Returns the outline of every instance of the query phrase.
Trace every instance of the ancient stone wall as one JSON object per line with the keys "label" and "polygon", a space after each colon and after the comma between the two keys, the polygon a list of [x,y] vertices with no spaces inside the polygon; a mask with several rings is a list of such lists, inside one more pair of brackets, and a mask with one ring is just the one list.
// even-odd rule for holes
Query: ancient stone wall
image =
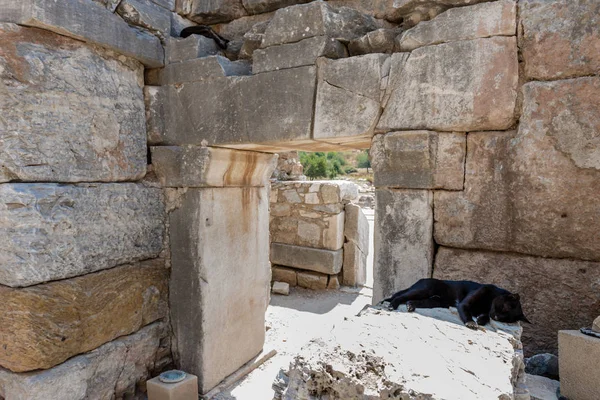
{"label": "ancient stone wall", "polygon": [[366,279],[366,267],[369,239],[369,229],[367,220],[360,207],[350,202],[358,198],[358,187],[353,183],[345,181],[291,181],[287,182],[275,182],[271,185],[270,206],[270,234],[271,244],[270,259],[273,265],[271,280],[285,282],[292,286],[298,286],[314,289],[339,288],[340,285],[353,286],[365,285]]}
{"label": "ancient stone wall", "polygon": [[[0,0],[0,287],[5,305],[0,332],[0,397],[19,399],[141,397],[146,378],[173,363],[198,374],[203,393],[261,350],[264,331],[264,308],[268,301],[268,179],[276,163],[272,152],[295,150],[325,151],[371,147],[377,192],[374,301],[425,276],[485,280],[521,293],[527,315],[535,323],[524,330],[525,351],[556,351],[556,331],[586,325],[600,310],[599,188],[600,4],[589,0],[404,0],[400,1],[204,0]],[[205,36],[178,37],[182,28],[198,23],[209,24],[230,43],[224,51]],[[240,287],[251,301],[247,307],[225,302]],[[237,340],[249,328],[247,344]]]}

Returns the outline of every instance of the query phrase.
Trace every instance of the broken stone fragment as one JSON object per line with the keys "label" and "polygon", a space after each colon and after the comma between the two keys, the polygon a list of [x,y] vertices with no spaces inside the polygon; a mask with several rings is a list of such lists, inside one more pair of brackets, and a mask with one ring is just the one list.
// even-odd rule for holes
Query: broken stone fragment
{"label": "broken stone fragment", "polygon": [[289,295],[289,290],[290,286],[288,283],[275,281],[272,286],[272,293],[277,294],[285,295]]}
{"label": "broken stone fragment", "polygon": [[215,0],[211,1],[201,0],[178,0],[176,3],[176,12],[185,17],[200,24],[212,24],[230,21],[248,15],[242,3],[242,0]]}
{"label": "broken stone fragment", "polygon": [[[485,327],[485,331],[467,329],[460,320],[455,309],[422,309],[414,313],[390,312],[369,308],[356,316],[345,319],[324,336],[314,338],[300,350],[289,366],[281,370],[274,384],[275,398],[285,400],[330,398],[339,399],[512,399],[516,384],[523,374],[523,357],[520,348],[521,328],[515,324],[504,324],[493,322]],[[428,360],[439,360],[433,364]]]}

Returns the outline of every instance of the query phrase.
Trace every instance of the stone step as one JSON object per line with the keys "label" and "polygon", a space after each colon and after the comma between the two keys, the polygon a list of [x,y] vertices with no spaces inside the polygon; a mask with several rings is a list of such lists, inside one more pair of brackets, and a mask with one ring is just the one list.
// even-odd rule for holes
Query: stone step
{"label": "stone step", "polygon": [[335,250],[328,250],[277,243],[271,243],[270,261],[274,264],[323,273],[323,274],[334,275],[341,271],[343,260],[343,249]]}

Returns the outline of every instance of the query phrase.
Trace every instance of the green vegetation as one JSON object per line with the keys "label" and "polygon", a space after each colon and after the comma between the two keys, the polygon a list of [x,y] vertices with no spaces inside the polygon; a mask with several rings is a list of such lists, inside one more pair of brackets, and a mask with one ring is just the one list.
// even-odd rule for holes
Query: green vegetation
{"label": "green vegetation", "polygon": [[361,151],[358,155],[348,152],[316,152],[312,153],[304,152],[299,152],[299,158],[301,163],[304,167],[304,174],[310,179],[334,179],[338,176],[358,172],[357,168],[371,168],[368,150]]}

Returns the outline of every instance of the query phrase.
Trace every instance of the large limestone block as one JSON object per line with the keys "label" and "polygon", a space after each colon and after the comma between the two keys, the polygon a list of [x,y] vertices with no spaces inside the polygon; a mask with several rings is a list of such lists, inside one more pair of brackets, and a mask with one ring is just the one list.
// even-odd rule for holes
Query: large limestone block
{"label": "large limestone block", "polygon": [[[440,131],[464,131],[506,129],[514,124],[517,93],[518,75],[517,42],[515,37],[493,37],[493,38],[454,42],[420,48],[413,51],[406,62],[400,57],[392,58],[389,91],[390,98],[376,128],[384,131],[399,130],[429,129]],[[395,68],[393,63],[401,63],[401,68]]]}
{"label": "large limestone block", "polygon": [[186,38],[169,38],[166,48],[166,57],[168,63],[175,63],[218,54],[219,50],[214,40],[201,35],[191,35]]}
{"label": "large limestone block", "polygon": [[124,57],[116,58],[107,51],[84,44],[79,41],[39,29],[21,27],[11,24],[0,24],[0,124],[0,183],[15,180],[68,182],[136,180],[142,178],[146,171],[146,138],[143,114],[143,68],[139,63]]}
{"label": "large limestone block", "polygon": [[363,286],[366,282],[367,256],[354,242],[346,242],[344,245],[344,258],[342,272],[342,283],[346,286]]}
{"label": "large limestone block", "polygon": [[260,352],[263,346],[265,334],[265,311],[269,301],[270,279],[268,215],[268,199],[267,188],[244,188],[188,189],[181,199],[181,206],[170,213],[170,246],[172,257],[172,267],[170,283],[170,308],[180,368],[199,377],[199,390],[204,394]]}
{"label": "large limestone block", "polygon": [[164,40],[170,36],[171,22],[171,17],[169,11],[150,0],[122,0],[115,11],[127,22],[132,25],[138,26],[155,34],[160,38]]}
{"label": "large limestone block", "polygon": [[313,339],[299,351],[290,364],[281,370],[274,384],[275,398],[284,400],[329,398],[344,399],[419,399],[441,400],[492,399],[513,399],[517,382],[523,370],[523,356],[519,349],[521,329],[518,325],[494,323],[487,326],[485,331],[468,329],[460,320],[455,309],[423,309],[413,313],[384,311],[371,308],[361,312],[358,316],[347,317],[324,335]]}
{"label": "large limestone block", "polygon": [[564,329],[587,326],[600,309],[600,294],[595,287],[600,277],[600,263],[561,259],[550,259],[507,253],[461,250],[441,247],[437,253],[434,271],[434,278],[459,280],[465,279],[494,284],[520,294],[524,312],[532,324],[526,326],[524,333],[525,350],[530,354],[549,352],[555,353],[557,348],[556,331]]}
{"label": "large limestone block", "polygon": [[269,72],[247,77],[229,77],[182,84],[177,87],[169,86],[166,94],[168,102],[165,118],[165,144],[174,145],[202,145],[204,140],[207,145],[246,143],[265,143],[277,141],[310,140],[316,82],[316,67],[301,67],[286,70]]}
{"label": "large limestone block", "polygon": [[420,279],[431,277],[432,269],[434,245],[433,238],[433,196],[430,191],[422,190],[407,190],[381,189],[377,188],[376,193],[376,205],[374,243],[374,273],[373,304],[398,291],[409,287]]}
{"label": "large limestone block", "polygon": [[370,234],[369,231],[369,226],[367,218],[359,205],[350,203],[345,206],[345,212],[344,235],[346,241],[354,243],[363,253],[368,254]]}
{"label": "large limestone block", "polygon": [[198,187],[249,186],[266,186],[277,162],[277,156],[272,154],[207,147],[191,146],[178,147],[174,146],[151,147],[154,169],[162,186],[167,187]]}
{"label": "large limestone block", "polygon": [[187,18],[200,24],[211,24],[230,21],[247,15],[248,14],[243,5],[241,0],[176,0],[176,9],[177,13]]}
{"label": "large limestone block", "polygon": [[359,37],[370,31],[378,28],[373,18],[347,7],[334,7],[322,1],[311,2],[311,3],[292,6],[277,10],[266,30],[261,47],[263,48],[284,43],[292,43],[315,36],[326,36],[340,39],[349,40]]}
{"label": "large limestone block", "polygon": [[379,187],[392,187],[416,189],[433,189],[462,190],[464,178],[464,165],[466,153],[466,135],[462,133],[440,133],[429,131],[406,131],[374,136],[370,153],[374,175],[374,186]]}
{"label": "large limestone block", "polygon": [[0,285],[0,295],[3,301],[4,312],[0,316],[0,366],[18,372],[50,368],[75,355],[89,351],[118,337],[132,333],[167,314],[168,282],[168,272],[162,259],[128,266],[123,266],[78,277],[24,288],[11,288]]}
{"label": "large limestone block", "polygon": [[319,81],[317,91],[315,118],[313,137],[317,140],[335,141],[345,137],[371,137],[380,114],[381,86],[382,79],[388,75],[389,63],[384,63],[389,56],[382,54],[370,54],[337,60],[320,59],[318,64],[319,70]]}
{"label": "large limestone block", "polygon": [[243,5],[246,10],[251,14],[259,14],[274,11],[280,8],[283,8],[297,4],[307,3],[312,0],[242,0]]}
{"label": "large limestone block", "polygon": [[520,46],[523,55],[526,76],[530,79],[544,80],[561,79],[572,77],[597,74],[600,69],[600,3],[592,0],[557,0],[553,1],[539,0],[519,0],[521,29]]}
{"label": "large limestone block", "polygon": [[105,269],[129,262],[157,257],[163,247],[164,223],[164,206],[161,190],[131,183],[116,184],[85,184],[77,185],[39,184],[0,184],[0,237],[5,238],[0,244],[0,284],[15,287],[32,285],[47,281],[67,278]]}
{"label": "large limestone block", "polygon": [[145,85],[143,90],[144,96],[145,114],[146,126],[147,144],[151,145],[161,143],[164,139],[165,128],[164,123],[164,117],[168,100],[166,96],[166,87]]}
{"label": "large limestone block", "polygon": [[597,399],[600,392],[600,369],[597,368],[600,357],[600,341],[596,338],[585,335],[575,330],[563,330],[558,332],[559,352],[560,384],[560,394],[568,399],[581,400],[593,400]]}
{"label": "large limestone block", "polygon": [[[7,399],[45,400],[54,399],[84,400],[93,399],[128,398],[142,395],[143,382],[156,373],[155,368],[161,365],[164,351],[161,343],[169,334],[168,326],[160,321],[143,328],[137,332],[105,344],[90,352],[74,357],[59,365],[50,369],[24,373],[16,373],[0,368],[0,395]],[[170,358],[170,350],[167,357]]]}
{"label": "large limestone block", "polygon": [[513,0],[502,0],[491,2],[483,3],[465,7],[451,8],[429,21],[425,21],[406,31],[398,37],[398,49],[403,52],[410,51],[420,47],[443,43],[496,36],[516,36],[517,3]]}
{"label": "large limestone block", "polygon": [[293,245],[332,250],[338,250],[342,248],[344,241],[344,212],[333,214],[323,212],[305,211],[305,208],[296,208],[288,207],[291,211],[285,215],[281,215],[281,206],[278,205],[273,207],[276,215],[270,218],[270,223],[271,241]]}
{"label": "large limestone block", "polygon": [[298,286],[309,289],[314,290],[323,290],[327,289],[329,277],[325,274],[313,272],[303,271],[298,271],[297,275],[298,279]]}
{"label": "large limestone block", "polygon": [[257,49],[252,53],[253,63],[252,69],[254,74],[264,72],[316,64],[317,57],[340,58],[347,56],[347,51],[343,44],[335,39],[324,36],[317,36],[311,38],[305,39],[298,42],[273,46],[263,49]]}
{"label": "large limestone block", "polygon": [[100,46],[135,59],[149,67],[161,67],[164,63],[164,51],[157,37],[129,26],[120,16],[114,14],[100,3],[87,0],[54,1],[38,0],[25,0],[17,2],[13,0],[0,0],[0,21],[41,28],[66,36]]}
{"label": "large limestone block", "polygon": [[394,0],[389,8],[388,14],[392,16],[394,20],[400,20],[403,24],[403,26],[408,28],[417,24],[422,21],[426,21],[435,17],[451,7],[458,7],[467,6],[488,1],[486,0]]}
{"label": "large limestone block", "polygon": [[600,207],[600,117],[597,111],[600,106],[600,78],[582,78],[555,82],[531,82],[524,86],[524,108],[518,132],[499,133],[487,132],[468,134],[465,190],[459,193],[439,192],[435,194],[436,242],[453,247],[511,251],[548,257],[600,260],[600,251],[598,211]]}
{"label": "large limestone block", "polygon": [[272,268],[272,281],[284,282],[289,284],[289,286],[297,286],[297,270],[290,268],[282,267],[273,265]]}
{"label": "large limestone block", "polygon": [[343,259],[343,249],[335,250],[327,250],[272,242],[271,244],[270,259],[273,264],[281,265],[300,269],[313,271],[331,275],[339,273],[342,267]]}

